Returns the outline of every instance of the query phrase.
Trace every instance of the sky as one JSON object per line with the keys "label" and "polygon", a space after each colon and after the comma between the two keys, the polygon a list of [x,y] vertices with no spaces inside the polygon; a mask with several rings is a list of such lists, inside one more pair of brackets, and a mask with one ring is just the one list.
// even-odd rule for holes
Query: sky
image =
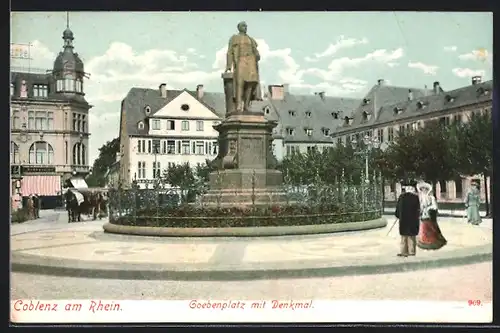
{"label": "sky", "polygon": [[[256,39],[261,56],[260,75],[262,85],[289,83],[291,93],[306,94],[323,91],[330,96],[361,98],[380,78],[390,85],[419,88],[431,87],[436,80],[445,91],[470,84],[472,75],[482,75],[484,80],[492,80],[493,18],[492,13],[372,12],[69,12],[70,27],[75,36],[74,45],[90,76],[84,84],[87,101],[94,106],[90,111],[90,161],[98,158],[98,148],[119,135],[120,102],[132,87],[158,88],[161,83],[166,83],[169,89],[195,89],[198,84],[203,84],[206,91],[223,92],[220,74],[225,66],[225,55],[229,38],[235,33],[238,21],[247,21],[249,35]],[[12,12],[11,17],[11,43],[31,43],[31,61],[12,59],[11,66],[30,68],[51,69],[57,53],[63,49],[62,33],[66,27],[66,12]]]}

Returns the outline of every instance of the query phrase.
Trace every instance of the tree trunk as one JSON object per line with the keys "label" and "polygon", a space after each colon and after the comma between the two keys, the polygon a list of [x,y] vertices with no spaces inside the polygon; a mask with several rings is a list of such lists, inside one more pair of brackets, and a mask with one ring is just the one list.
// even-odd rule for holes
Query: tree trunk
{"label": "tree trunk", "polygon": [[484,184],[485,198],[485,202],[486,216],[488,216],[490,215],[489,206],[489,197],[488,193],[489,187],[488,189],[487,178],[488,174],[485,170],[485,172],[483,172]]}

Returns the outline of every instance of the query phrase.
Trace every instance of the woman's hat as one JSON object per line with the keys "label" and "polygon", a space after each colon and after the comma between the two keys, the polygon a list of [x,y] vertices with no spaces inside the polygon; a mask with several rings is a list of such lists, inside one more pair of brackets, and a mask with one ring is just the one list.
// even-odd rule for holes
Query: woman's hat
{"label": "woman's hat", "polygon": [[427,189],[425,190],[432,191],[432,185],[423,181],[422,181],[417,184],[417,188],[419,191],[422,190]]}

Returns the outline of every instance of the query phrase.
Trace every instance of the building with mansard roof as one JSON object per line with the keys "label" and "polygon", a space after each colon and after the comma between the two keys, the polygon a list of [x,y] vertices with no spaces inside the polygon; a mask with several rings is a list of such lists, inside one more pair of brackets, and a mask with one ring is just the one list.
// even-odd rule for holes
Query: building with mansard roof
{"label": "building with mansard roof", "polygon": [[[423,127],[428,120],[438,120],[446,125],[455,122],[467,122],[472,115],[479,113],[491,113],[493,80],[482,82],[481,77],[476,76],[471,79],[470,85],[449,91],[443,90],[439,82],[434,82],[432,91],[417,92],[413,89],[406,89],[405,98],[399,98],[400,102],[392,103],[379,103],[384,85],[374,86],[364,99],[362,105],[355,110],[352,119],[346,119],[343,124],[331,135],[337,144],[347,144],[351,141],[355,140],[359,142],[365,136],[376,139],[383,149],[398,136],[400,132]],[[484,200],[486,180],[488,189],[490,180],[479,176],[474,176],[449,180],[442,179],[436,186],[436,195],[438,199],[454,202],[461,202],[470,187],[471,179],[481,182],[481,192]],[[386,188],[387,199],[393,199],[399,195],[401,189],[398,183]]]}
{"label": "building with mansard roof", "polygon": [[84,71],[84,65],[78,54],[74,50],[73,42],[74,38],[73,32],[68,27],[63,33],[63,49],[56,57],[52,70],[14,69],[10,72],[11,123],[10,162],[11,166],[13,195],[17,197],[35,194],[44,197],[45,208],[53,205],[66,180],[70,179],[75,187],[86,186],[82,179],[90,172],[88,157],[89,127],[89,112],[91,105],[85,100],[84,80],[87,76]]}

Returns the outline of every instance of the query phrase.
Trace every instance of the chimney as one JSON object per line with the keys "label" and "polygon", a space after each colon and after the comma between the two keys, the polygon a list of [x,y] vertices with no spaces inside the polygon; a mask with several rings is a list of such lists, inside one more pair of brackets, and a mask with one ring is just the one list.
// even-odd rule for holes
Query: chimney
{"label": "chimney", "polygon": [[198,84],[200,85],[197,85],[196,90],[197,95],[197,99],[201,100],[203,98],[204,92],[204,86],[202,84]]}
{"label": "chimney", "polygon": [[435,95],[439,94],[441,89],[440,88],[440,83],[436,81],[436,82],[433,83],[433,90]]}
{"label": "chimney", "polygon": [[159,88],[160,94],[162,98],[166,98],[167,96],[167,94],[166,83],[161,83],[163,84],[160,84]]}
{"label": "chimney", "polygon": [[413,93],[411,89],[409,89],[408,92],[408,100],[411,101],[413,100]]}
{"label": "chimney", "polygon": [[289,93],[289,84],[284,84],[282,85],[283,87],[283,92],[284,96],[288,95]]}
{"label": "chimney", "polygon": [[274,100],[283,100],[284,98],[284,87],[281,85],[269,85],[268,89],[269,91],[270,98]]}
{"label": "chimney", "polygon": [[472,85],[480,84],[482,80],[481,76],[473,76],[472,79]]}
{"label": "chimney", "polygon": [[377,82],[379,86],[381,86],[385,84],[385,83],[384,79],[379,79]]}

